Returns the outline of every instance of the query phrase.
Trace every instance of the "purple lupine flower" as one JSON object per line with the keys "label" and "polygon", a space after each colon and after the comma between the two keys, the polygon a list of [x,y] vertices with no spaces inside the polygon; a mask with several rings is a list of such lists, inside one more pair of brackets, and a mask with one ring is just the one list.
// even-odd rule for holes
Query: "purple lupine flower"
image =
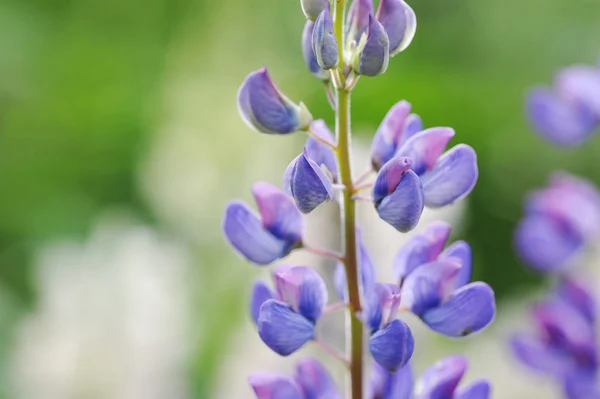
{"label": "purple lupine flower", "polygon": [[302,10],[308,20],[315,21],[319,15],[324,9],[329,7],[329,0],[300,0]]}
{"label": "purple lupine flower", "polygon": [[337,40],[334,32],[333,21],[329,7],[326,7],[319,15],[314,26],[312,38],[312,47],[318,63],[321,68],[327,70],[331,69],[337,66],[338,62],[338,49]]}
{"label": "purple lupine flower", "polygon": [[310,358],[304,358],[297,362],[295,375],[292,377],[268,373],[256,373],[249,376],[248,380],[256,395],[257,399],[340,399],[341,397],[337,388],[330,375],[325,369],[317,360]]}
{"label": "purple lupine flower", "polygon": [[259,335],[265,344],[274,351],[283,356],[287,356],[298,350],[315,336],[315,326],[322,313],[328,298],[327,288],[323,280],[316,271],[308,267],[302,266],[281,265],[274,269],[273,274],[276,288],[275,292],[270,291],[262,282],[255,283],[251,300],[251,313],[258,326]]}
{"label": "purple lupine flower", "polygon": [[305,24],[304,29],[302,35],[302,51],[305,62],[309,69],[312,74],[317,78],[324,81],[329,81],[330,77],[329,71],[322,69],[319,64],[313,49],[312,41],[314,26],[314,22],[307,20]]}
{"label": "purple lupine flower", "polygon": [[262,68],[249,74],[239,89],[237,102],[239,113],[248,126],[262,133],[275,134],[286,134],[301,130],[306,130],[313,118],[311,114],[303,103],[296,104],[283,94],[273,82],[266,68]]}
{"label": "purple lupine flower", "polygon": [[308,152],[305,148],[302,154],[301,154],[292,161],[284,174],[284,184],[286,188],[292,195],[299,210],[304,213],[309,213],[326,200],[333,200],[334,196],[333,188],[333,184],[329,176],[321,168],[317,163],[308,156]]}
{"label": "purple lupine flower", "polygon": [[394,263],[394,268],[397,279],[401,284],[402,306],[409,309],[435,331],[450,336],[464,336],[479,331],[489,325],[495,316],[495,303],[494,292],[486,283],[480,282],[469,283],[471,271],[471,248],[465,241],[458,241],[444,250],[443,249],[450,233],[450,227],[442,222],[434,222],[422,233],[411,238],[399,252]]}
{"label": "purple lupine flower", "polygon": [[[324,167],[326,172],[328,173],[333,181],[338,181],[338,169],[336,156],[332,148],[328,146],[311,136],[309,136],[305,144],[305,148],[310,158],[321,167]],[[333,143],[334,142],[334,138],[331,132],[323,120],[316,120],[311,123],[310,127],[311,131],[315,133],[321,138]]]}
{"label": "purple lupine flower", "polygon": [[[591,387],[597,392],[600,386],[596,375],[598,371],[598,348],[595,339],[595,314],[591,314],[590,310],[595,310],[595,302],[589,292],[577,281],[568,277],[563,277],[557,289],[545,300],[535,304],[532,308],[532,319],[535,324],[536,333],[518,333],[513,336],[511,343],[514,354],[522,363],[537,371],[548,375],[564,386],[569,398],[579,398],[588,396],[576,396],[575,392],[590,391]],[[592,382],[590,376],[595,376]]]}
{"label": "purple lupine flower", "polygon": [[532,126],[545,138],[556,144],[563,146],[572,146],[581,144],[596,130],[600,127],[600,69],[596,67],[583,65],[576,65],[564,69],[556,75],[553,89],[545,87],[536,87],[528,93],[526,108]]}
{"label": "purple lupine flower", "polygon": [[600,192],[589,182],[562,172],[553,174],[550,179],[548,186],[532,193],[527,199],[525,216],[517,228],[515,235],[515,243],[517,251],[526,264],[540,271],[557,271],[566,269],[584,248],[588,242],[600,233]]}
{"label": "purple lupine flower", "polygon": [[415,13],[407,3],[402,0],[381,0],[377,12],[377,18],[384,27],[389,38],[390,56],[393,56],[406,49],[410,44],[415,35],[417,23]]}
{"label": "purple lupine flower", "polygon": [[[357,266],[359,271],[360,280],[359,281],[361,293],[369,292],[373,287],[375,283],[375,269],[370,255],[364,243],[361,230],[357,230],[356,236],[358,252]],[[334,274],[334,286],[339,299],[346,301],[348,296],[347,291],[347,283],[344,265],[340,262],[338,262]]]}
{"label": "purple lupine flower", "polygon": [[457,388],[467,368],[467,359],[461,356],[452,356],[440,360],[425,371],[418,380],[414,388],[412,367],[410,363],[397,371],[391,372],[374,363],[367,399],[485,399],[489,399],[491,390],[489,382],[482,380],[478,380],[464,387]]}
{"label": "purple lupine flower", "polygon": [[395,157],[383,166],[377,176],[373,188],[373,199],[374,205],[380,217],[399,231],[404,232],[410,231],[417,225],[425,205],[423,189],[421,182],[418,176],[411,168],[411,162],[410,158],[402,157]]}
{"label": "purple lupine flower", "polygon": [[255,213],[244,203],[240,201],[232,201],[227,206],[223,223],[223,230],[228,241],[240,254],[250,261],[262,265],[268,264],[287,255],[301,243],[304,226],[303,219],[292,198],[276,187],[266,182],[257,182],[252,188],[252,192],[257,204],[260,216]]}
{"label": "purple lupine flower", "polygon": [[368,27],[365,34],[363,34],[355,50],[352,62],[352,68],[357,74],[367,76],[376,76],[384,73],[387,69],[389,63],[390,53],[390,46],[388,37],[384,27],[374,16],[369,15]]}
{"label": "purple lupine flower", "polygon": [[384,164],[391,160],[400,146],[407,140],[415,134],[423,130],[423,126],[421,118],[415,114],[410,114],[411,106],[409,102],[402,100],[394,105],[388,112],[375,134],[372,142],[371,151],[371,160],[374,170],[379,171]]}
{"label": "purple lupine flower", "polygon": [[391,284],[376,283],[373,289],[367,294],[366,315],[365,323],[369,327],[371,335],[368,344],[370,352],[376,362],[389,371],[395,371],[406,365],[412,356],[414,349],[414,340],[409,326],[401,320],[395,318],[400,304],[400,291],[398,286]]}
{"label": "purple lupine flower", "polygon": [[373,0],[354,0],[351,4],[347,16],[345,33],[346,43],[346,47],[353,52],[360,41],[363,34],[367,31],[369,24],[370,16],[374,14]]}

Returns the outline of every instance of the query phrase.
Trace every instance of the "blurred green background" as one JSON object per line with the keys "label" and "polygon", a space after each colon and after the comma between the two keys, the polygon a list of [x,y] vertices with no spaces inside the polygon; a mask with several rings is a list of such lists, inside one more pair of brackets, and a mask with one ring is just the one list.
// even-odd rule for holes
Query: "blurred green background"
{"label": "blurred green background", "polygon": [[[224,244],[220,231],[220,217],[227,198],[247,196],[248,181],[263,178],[249,169],[255,161],[268,170],[270,151],[260,151],[267,139],[251,132],[236,119],[235,90],[248,72],[266,64],[279,85],[291,98],[304,100],[315,115],[333,121],[320,86],[307,71],[298,45],[304,20],[297,0],[0,0],[0,300],[0,359],[6,359],[11,349],[11,337],[20,320],[40,305],[34,276],[36,250],[47,243],[64,237],[85,241],[98,217],[108,209],[125,209],[135,218],[190,245],[194,260],[193,277],[189,282],[193,298],[196,330],[201,330],[188,374],[193,398],[208,398],[227,333],[244,320],[243,297],[249,289],[241,263]],[[469,219],[462,233],[474,248],[478,277],[491,283],[501,300],[539,280],[520,266],[511,249],[511,234],[520,216],[523,196],[528,189],[542,184],[550,171],[557,168],[579,173],[599,183],[600,138],[577,150],[557,150],[533,133],[523,115],[523,95],[530,85],[550,82],[556,69],[576,62],[594,63],[600,52],[600,1],[590,0],[412,0],[420,24],[410,49],[393,59],[385,76],[361,80],[353,97],[353,125],[367,140],[392,104],[401,99],[409,100],[428,126],[445,125],[455,127],[458,141],[470,143],[478,152],[481,179],[468,201]],[[303,141],[302,136],[288,139],[274,138],[291,157]],[[287,159],[279,159],[269,178],[276,179]],[[0,379],[1,391],[10,366],[2,364]],[[172,177],[185,175],[179,186],[171,183]]]}

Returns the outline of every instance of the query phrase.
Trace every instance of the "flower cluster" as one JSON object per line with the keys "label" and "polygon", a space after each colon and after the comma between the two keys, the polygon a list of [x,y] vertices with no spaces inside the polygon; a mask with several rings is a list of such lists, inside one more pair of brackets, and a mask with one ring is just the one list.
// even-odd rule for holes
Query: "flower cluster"
{"label": "flower cluster", "polygon": [[539,87],[532,89],[529,94],[526,106],[528,115],[532,125],[542,136],[555,144],[562,146],[573,146],[582,144],[592,133],[600,127],[600,68],[586,65],[574,65],[564,69],[557,74],[553,88]]}
{"label": "flower cluster", "polygon": [[[450,337],[462,337],[479,331],[491,323],[495,315],[495,302],[493,290],[483,282],[471,282],[471,250],[467,243],[459,241],[444,249],[450,233],[450,226],[440,222],[428,226],[422,234],[415,235],[399,252],[394,265],[398,279],[393,282],[377,282],[373,264],[355,219],[355,201],[370,201],[382,219],[402,233],[416,228],[425,206],[441,207],[463,198],[471,192],[478,178],[476,151],[463,143],[444,151],[455,131],[447,126],[424,129],[420,116],[410,113],[411,105],[403,100],[393,106],[376,132],[372,145],[371,164],[361,177],[353,179],[350,149],[350,94],[361,76],[374,76],[385,72],[391,57],[406,49],[415,34],[416,18],[412,9],[402,0],[381,0],[375,13],[372,0],[301,0],[301,7],[307,19],[302,38],[302,49],[309,71],[325,83],[326,93],[336,114],[335,137],[323,120],[315,119],[305,104],[293,102],[276,86],[265,68],[249,73],[238,93],[238,110],[250,128],[263,133],[285,135],[301,130],[309,135],[304,147],[282,174],[282,189],[268,182],[257,182],[252,189],[258,212],[241,201],[228,203],[223,223],[225,237],[241,256],[258,265],[268,265],[301,248],[338,260],[333,282],[340,302],[329,303],[328,286],[316,270],[304,265],[279,264],[272,269],[272,284],[256,280],[250,299],[250,312],[262,341],[277,354],[287,357],[312,341],[349,367],[352,399],[380,399],[417,398],[488,399],[490,388],[484,381],[462,389],[455,389],[466,369],[466,360],[460,357],[446,359],[425,372],[414,390],[409,362],[413,353],[415,342],[409,326],[397,316],[402,312],[412,312],[434,331]],[[259,399],[334,399],[342,397],[326,370],[314,359],[300,360],[294,377],[262,373],[251,375],[249,381]],[[343,254],[310,246],[305,242],[303,214],[310,213],[325,201],[338,201],[342,212]],[[339,353],[320,338],[316,326],[333,309],[347,309],[350,323],[350,357]],[[363,376],[363,354],[366,345],[373,360],[371,383],[367,388]]]}

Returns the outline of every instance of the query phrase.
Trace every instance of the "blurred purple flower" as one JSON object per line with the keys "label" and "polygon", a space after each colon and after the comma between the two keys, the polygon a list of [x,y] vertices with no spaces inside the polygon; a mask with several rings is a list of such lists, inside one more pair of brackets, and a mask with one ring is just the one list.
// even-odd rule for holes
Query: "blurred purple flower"
{"label": "blurred purple flower", "polygon": [[[311,136],[309,136],[305,144],[305,148],[310,158],[321,167],[324,167],[326,171],[334,182],[337,181],[338,173],[337,158],[332,148]],[[311,131],[323,139],[333,144],[334,140],[333,135],[323,120],[316,120],[311,123],[310,127]]]}
{"label": "blurred purple flower", "polygon": [[279,90],[272,80],[266,68],[262,68],[249,74],[240,87],[237,100],[239,113],[248,126],[262,133],[275,134],[286,134],[307,129],[313,118],[311,114],[303,103],[295,104]]}
{"label": "blurred purple flower", "polygon": [[517,228],[515,236],[515,243],[517,251],[525,263],[537,270],[550,272],[563,270],[568,267],[589,241],[600,232],[600,193],[590,182],[562,172],[552,174],[547,187],[533,192],[527,199],[525,210],[525,216]]}
{"label": "blurred purple flower", "polygon": [[276,187],[266,182],[258,182],[251,188],[258,207],[259,215],[254,212],[244,203],[240,201],[233,201],[228,204],[223,222],[223,228],[225,236],[232,246],[243,256],[250,261],[262,265],[268,264],[287,255],[301,243],[304,226],[303,219],[292,198]]}
{"label": "blurred purple flower", "polygon": [[554,83],[554,88],[536,87],[529,92],[526,103],[527,114],[533,127],[545,138],[558,145],[565,146],[573,146],[582,144],[600,125],[600,71],[597,67],[584,65],[575,65],[564,69],[557,74]]}
{"label": "blurred purple flower", "polygon": [[408,47],[415,35],[417,23],[415,13],[407,3],[402,0],[381,0],[377,12],[377,18],[383,26],[389,39],[390,56],[394,56]]}
{"label": "blurred purple flower", "polygon": [[440,360],[425,371],[418,380],[414,388],[412,367],[410,363],[397,371],[391,372],[374,363],[369,391],[368,399],[489,399],[491,395],[491,386],[486,380],[478,380],[462,388],[457,388],[467,368],[467,360],[462,356],[452,356]]}
{"label": "blurred purple flower", "polygon": [[310,21],[315,21],[319,15],[324,9],[330,5],[329,0],[300,0],[301,7],[307,19],[312,20]]}
{"label": "blurred purple flower", "polygon": [[313,338],[315,333],[315,325],[322,313],[328,299],[327,288],[323,280],[316,271],[308,267],[302,266],[280,265],[274,269],[273,274],[276,290],[272,291],[262,282],[256,282],[252,292],[250,313],[258,326],[259,334],[264,343],[277,353],[286,357],[296,351]]}
{"label": "blurred purple flower", "polygon": [[[361,293],[364,297],[364,292],[369,292],[373,287],[375,283],[375,269],[370,255],[364,243],[361,230],[357,230],[356,237],[357,241],[358,255],[357,266],[359,270],[360,279],[359,281]],[[347,283],[344,265],[340,262],[338,262],[334,274],[334,286],[339,299],[346,301],[347,299]]]}
{"label": "blurred purple flower", "polygon": [[324,367],[317,360],[310,358],[306,358],[299,360],[296,364],[296,374],[292,377],[284,376],[268,373],[256,373],[249,376],[248,380],[256,395],[257,399],[340,399],[341,397],[337,388],[331,377]]}
{"label": "blurred purple flower", "polygon": [[324,81],[328,81],[330,79],[330,75],[329,71],[322,69],[319,64],[313,49],[312,40],[314,28],[314,22],[307,20],[305,24],[304,29],[302,35],[302,51],[305,62],[309,69],[312,74],[317,78]]}

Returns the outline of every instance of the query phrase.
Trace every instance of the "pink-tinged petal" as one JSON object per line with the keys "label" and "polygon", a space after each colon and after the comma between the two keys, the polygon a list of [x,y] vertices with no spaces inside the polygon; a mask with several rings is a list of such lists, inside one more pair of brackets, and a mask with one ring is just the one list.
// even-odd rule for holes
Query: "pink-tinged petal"
{"label": "pink-tinged petal", "polygon": [[416,32],[417,21],[415,13],[409,5],[402,0],[381,0],[377,13],[377,17],[384,27],[390,39],[390,49],[391,57],[407,48],[413,39]]}
{"label": "pink-tinged petal", "polygon": [[416,315],[421,316],[428,311],[441,305],[450,295],[454,289],[456,276],[458,275],[461,265],[456,259],[451,258],[444,260],[440,260],[425,264],[414,270],[404,281],[401,291],[402,303],[403,307],[408,308]]}
{"label": "pink-tinged petal", "polygon": [[298,266],[280,265],[274,271],[274,278],[279,299],[292,307],[297,312],[301,314],[310,321],[315,322],[320,316],[327,302],[328,298],[327,288],[324,281],[314,269],[304,266]]}
{"label": "pink-tinged petal", "polygon": [[401,320],[396,319],[383,328],[374,333],[369,340],[369,349],[374,360],[389,371],[395,371],[405,366],[412,356],[414,349],[414,340],[409,326]]}
{"label": "pink-tinged petal", "polygon": [[403,157],[396,157],[393,158],[383,166],[377,175],[373,187],[373,198],[376,203],[394,192],[400,183],[404,175],[411,167],[412,162],[409,158]]}
{"label": "pink-tinged petal", "polygon": [[293,378],[269,373],[254,373],[247,378],[255,393],[257,399],[304,399],[301,389]]}
{"label": "pink-tinged petal", "polygon": [[261,307],[263,303],[270,299],[274,299],[275,295],[267,285],[263,281],[257,280],[254,284],[251,296],[250,305],[250,312],[253,320],[257,325],[258,321],[259,313]]}
{"label": "pink-tinged petal", "polygon": [[558,220],[540,215],[532,214],[523,219],[518,226],[515,235],[515,244],[518,254],[528,266],[541,271],[557,271],[562,270],[569,266],[581,251],[584,245],[584,241],[581,237]]}
{"label": "pink-tinged petal", "polygon": [[442,155],[438,160],[432,170],[427,172],[421,176],[425,198],[425,204],[430,207],[441,207],[461,199],[468,195],[472,190],[477,182],[478,176],[477,158],[474,150],[470,146],[460,143]]}
{"label": "pink-tinged petal", "polygon": [[[309,136],[306,142],[305,147],[307,153],[310,159],[311,159],[318,165],[325,168],[330,173],[334,180],[336,180],[338,175],[338,169],[336,156],[333,150],[328,146],[317,140],[311,136]],[[311,123],[310,129],[320,137],[332,143],[336,142],[331,132],[323,120],[316,120]]]}
{"label": "pink-tinged petal", "polygon": [[413,229],[418,223],[424,208],[424,196],[422,186],[419,178],[412,170],[408,170],[403,176],[400,182],[394,192],[379,201],[375,201],[375,206],[380,217],[391,225],[397,230],[401,232],[407,232]]}
{"label": "pink-tinged petal", "polygon": [[323,365],[316,360],[311,358],[306,358],[297,362],[295,378],[301,386],[304,393],[304,399],[340,399],[341,397],[339,391],[330,375]]}
{"label": "pink-tinged petal", "polygon": [[308,19],[312,21],[316,20],[319,14],[327,7],[329,7],[329,0],[300,0],[302,10],[306,17]]}
{"label": "pink-tinged petal", "polygon": [[413,371],[410,362],[395,372],[391,372],[381,366],[375,361],[372,366],[372,375],[370,381],[368,398],[397,399],[411,399],[414,385]]}
{"label": "pink-tinged petal", "polygon": [[597,307],[595,298],[591,291],[584,284],[573,277],[563,276],[560,281],[556,290],[556,294],[560,299],[569,304],[586,318],[591,323],[595,323],[597,312]]}
{"label": "pink-tinged petal", "polygon": [[262,68],[249,74],[238,91],[238,111],[248,126],[262,133],[275,134],[287,134],[299,130],[306,130],[312,120],[312,116],[304,104],[295,104],[281,92],[273,82],[266,68]]}
{"label": "pink-tinged petal", "polygon": [[288,254],[291,250],[292,245],[288,242],[275,237],[272,233],[266,230],[257,215],[244,203],[237,201],[233,201],[227,206],[223,223],[224,234],[231,245],[244,257],[250,261],[262,265],[268,264]]}
{"label": "pink-tinged petal", "polygon": [[456,399],[489,399],[491,395],[491,386],[489,382],[485,380],[479,380],[471,384],[458,390],[455,395]]}
{"label": "pink-tinged petal", "polygon": [[376,76],[384,73],[387,69],[389,62],[390,55],[389,48],[389,40],[385,29],[377,19],[369,14],[369,23],[367,31],[361,38],[355,51],[352,62],[352,68],[358,74],[368,76]]}
{"label": "pink-tinged petal", "polygon": [[437,332],[448,336],[457,337],[465,336],[480,331],[491,323],[495,316],[496,310],[494,293],[490,286],[482,282],[474,282],[462,287],[453,293],[444,304],[438,307],[430,310],[424,313],[421,318],[430,328]]}
{"label": "pink-tinged petal", "polygon": [[559,93],[568,100],[586,107],[590,109],[595,115],[600,122],[600,69],[591,66],[583,65],[576,65],[565,69],[558,74],[556,78],[556,86]]}
{"label": "pink-tinged petal", "polygon": [[256,182],[251,189],[254,196],[265,228],[271,232],[275,237],[294,243],[300,243],[304,229],[304,222],[301,214],[297,208],[293,199],[284,192],[272,184],[265,182]]}
{"label": "pink-tinged petal", "polygon": [[453,394],[461,379],[466,371],[468,363],[465,357],[456,355],[445,358],[437,362],[426,370],[417,381],[415,392],[415,399],[443,399],[454,398]]}
{"label": "pink-tinged petal", "polygon": [[308,68],[313,75],[318,79],[325,81],[329,81],[330,77],[329,71],[323,70],[319,65],[315,54],[312,45],[312,38],[314,27],[314,22],[307,20],[305,24],[302,36],[302,51],[305,62]]}
{"label": "pink-tinged petal", "polygon": [[590,109],[582,105],[573,103],[565,99],[560,97],[553,92],[546,88],[541,87],[531,90],[527,97],[526,104],[526,111],[530,122],[534,129],[544,138],[558,145],[565,146],[572,146],[579,145],[588,138],[598,125],[598,117],[592,113]]}
{"label": "pink-tinged petal", "polygon": [[433,168],[438,159],[455,133],[453,129],[445,127],[434,127],[422,131],[414,135],[408,140],[397,150],[396,155],[410,158],[412,161],[411,169],[420,175]]}
{"label": "pink-tinged petal", "polygon": [[[403,134],[411,108],[411,104],[403,99],[394,105],[388,112],[379,127],[374,136],[371,147],[371,161],[375,170],[378,170],[392,158],[401,142]],[[410,125],[413,130],[415,121]]]}
{"label": "pink-tinged petal", "polygon": [[451,231],[451,226],[445,222],[437,221],[429,224],[423,232],[415,235],[404,244],[397,254],[394,261],[394,270],[396,277],[396,281],[402,282],[413,270],[419,266],[436,260],[442,251],[446,243]]}
{"label": "pink-tinged petal", "polygon": [[268,347],[281,356],[287,356],[293,353],[302,347],[306,343],[314,338],[315,330],[314,324],[298,313],[293,310],[288,304],[273,299],[269,299],[263,304],[259,312],[258,327],[259,336]]}
{"label": "pink-tinged petal", "polygon": [[[374,288],[374,292],[377,297],[377,300],[375,305],[379,307],[378,312],[381,326],[384,326],[390,323],[396,317],[400,303],[400,290],[398,286],[394,284],[375,283]],[[379,328],[379,325],[375,326],[375,322],[371,321],[371,327],[375,329]]]}
{"label": "pink-tinged petal", "polygon": [[440,255],[439,259],[441,260],[451,258],[457,259],[460,261],[461,267],[456,277],[455,288],[457,289],[469,283],[471,278],[472,268],[472,251],[470,245],[464,241],[457,241],[444,250]]}
{"label": "pink-tinged petal", "polygon": [[334,196],[332,180],[326,174],[313,160],[309,158],[305,149],[304,152],[291,162],[293,165],[289,179],[291,193],[299,210],[304,213],[309,213],[322,203],[328,200],[333,200]]}
{"label": "pink-tinged petal", "polygon": [[531,368],[557,377],[561,377],[577,367],[572,356],[568,353],[550,345],[536,337],[522,334],[518,334],[513,336],[510,342],[514,355],[524,364]]}

